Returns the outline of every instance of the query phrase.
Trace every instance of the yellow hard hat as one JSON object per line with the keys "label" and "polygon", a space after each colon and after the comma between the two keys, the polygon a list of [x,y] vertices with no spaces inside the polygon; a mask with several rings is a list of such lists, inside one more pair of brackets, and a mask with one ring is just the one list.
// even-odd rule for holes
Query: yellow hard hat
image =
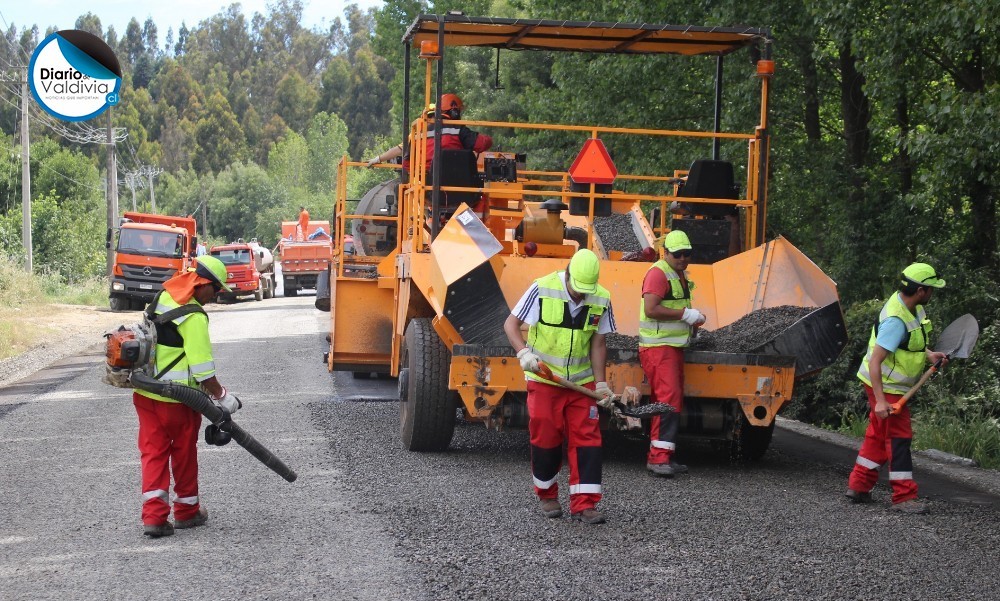
{"label": "yellow hard hat", "polygon": [[931,265],[924,263],[913,263],[904,269],[902,273],[903,283],[913,283],[922,286],[927,286],[935,288],[945,288],[945,280],[938,277],[937,273]]}
{"label": "yellow hard hat", "polygon": [[195,270],[198,275],[212,282],[218,288],[227,292],[231,292],[231,288],[226,285],[228,274],[225,264],[219,258],[209,255],[203,255],[196,258],[197,265]]}
{"label": "yellow hard hat", "polygon": [[684,231],[678,230],[672,230],[664,237],[664,247],[669,252],[674,252],[687,249],[692,249],[692,246],[688,236]]}
{"label": "yellow hard hat", "polygon": [[582,249],[575,253],[570,262],[568,270],[569,272],[569,282],[573,289],[584,294],[591,294],[597,291],[597,284],[599,276],[600,266],[600,262],[596,254],[588,249]]}

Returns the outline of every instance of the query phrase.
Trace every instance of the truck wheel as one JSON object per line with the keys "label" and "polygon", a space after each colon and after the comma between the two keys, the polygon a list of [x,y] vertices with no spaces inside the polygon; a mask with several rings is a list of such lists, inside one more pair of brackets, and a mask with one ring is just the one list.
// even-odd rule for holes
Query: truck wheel
{"label": "truck wheel", "polygon": [[130,309],[131,303],[129,299],[117,296],[110,296],[109,301],[110,309],[114,312],[126,311]]}
{"label": "truck wheel", "polygon": [[273,298],[274,294],[274,287],[273,283],[269,280],[264,280],[265,284],[264,293],[264,299],[269,299]]}
{"label": "truck wheel", "polygon": [[401,436],[404,447],[411,451],[443,451],[447,449],[453,436],[456,418],[456,408],[455,397],[448,388],[450,354],[427,318],[416,318],[406,327],[399,382]]}
{"label": "truck wheel", "polygon": [[255,301],[262,301],[264,297],[263,282],[264,281],[260,281],[257,288],[255,292]]}
{"label": "truck wheel", "polygon": [[742,462],[746,461],[753,462],[760,460],[764,455],[768,448],[772,438],[775,425],[774,422],[765,427],[751,425],[741,411],[739,420],[733,433],[730,452],[731,459],[735,462]]}

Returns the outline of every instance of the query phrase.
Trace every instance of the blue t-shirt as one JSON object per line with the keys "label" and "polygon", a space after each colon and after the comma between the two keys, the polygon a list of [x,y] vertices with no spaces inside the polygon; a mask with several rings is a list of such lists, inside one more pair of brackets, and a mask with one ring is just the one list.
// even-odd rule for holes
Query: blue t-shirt
{"label": "blue t-shirt", "polygon": [[894,316],[888,318],[879,325],[875,343],[890,353],[892,353],[896,351],[906,335],[906,327],[904,323],[900,318]]}

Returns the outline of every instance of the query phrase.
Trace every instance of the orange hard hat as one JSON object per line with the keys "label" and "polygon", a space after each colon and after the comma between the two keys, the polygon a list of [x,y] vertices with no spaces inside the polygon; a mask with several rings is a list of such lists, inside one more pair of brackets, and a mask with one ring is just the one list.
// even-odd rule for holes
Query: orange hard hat
{"label": "orange hard hat", "polygon": [[456,108],[461,111],[463,108],[463,102],[457,95],[449,93],[442,95],[439,107],[446,112]]}

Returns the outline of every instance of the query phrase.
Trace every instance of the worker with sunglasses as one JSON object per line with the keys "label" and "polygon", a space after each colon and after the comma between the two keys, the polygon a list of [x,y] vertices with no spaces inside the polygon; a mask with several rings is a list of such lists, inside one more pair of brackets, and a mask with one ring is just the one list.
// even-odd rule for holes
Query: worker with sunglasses
{"label": "worker with sunglasses", "polygon": [[[207,520],[207,511],[199,500],[197,448],[202,415],[176,400],[149,392],[136,390],[132,397],[139,421],[138,443],[141,462],[143,535],[155,538],[174,534],[174,530],[202,526]],[[192,310],[163,324],[157,324],[156,365],[158,379],[205,390],[216,404],[231,414],[243,405],[217,379],[207,316],[202,306],[214,301],[220,292],[232,292],[226,284],[228,276],[226,266],[215,256],[204,255],[196,258],[194,267],[179,272],[164,283],[164,287],[146,310],[158,315],[186,305],[195,305]],[[171,471],[174,479],[173,524],[168,520],[171,510],[169,491]]]}
{"label": "worker with sunglasses", "polygon": [[683,401],[683,378],[684,348],[689,345],[697,328],[705,322],[704,314],[692,307],[691,294],[695,284],[687,278],[686,270],[691,258],[692,246],[686,232],[675,230],[666,235],[663,242],[666,252],[663,258],[650,267],[644,278],[640,303],[639,352],[640,363],[650,387],[652,402],[669,404],[676,410],[666,414],[653,416],[650,420],[650,445],[647,456],[647,469],[655,475],[669,478],[688,471],[687,466],[673,461]]}

